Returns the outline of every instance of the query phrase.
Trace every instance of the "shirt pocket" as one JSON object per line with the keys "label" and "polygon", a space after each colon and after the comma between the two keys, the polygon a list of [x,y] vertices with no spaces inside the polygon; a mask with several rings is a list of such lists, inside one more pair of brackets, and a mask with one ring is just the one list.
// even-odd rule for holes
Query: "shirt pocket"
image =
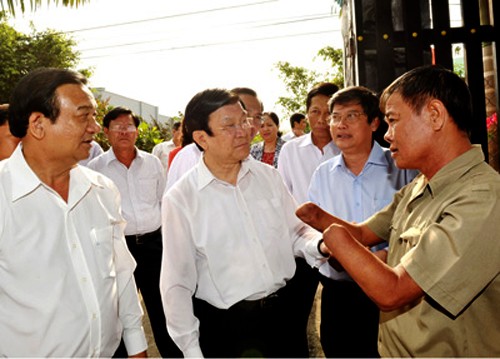
{"label": "shirt pocket", "polygon": [[94,250],[96,255],[95,258],[103,278],[116,277],[116,273],[114,257],[114,249],[113,226],[108,226],[104,228],[95,228],[91,230],[91,236],[93,243]]}
{"label": "shirt pocket", "polygon": [[150,204],[158,201],[157,198],[157,181],[154,179],[140,179],[138,188],[140,199],[146,203]]}
{"label": "shirt pocket", "polygon": [[410,249],[416,246],[421,236],[422,232],[420,228],[412,227],[410,227],[402,233],[400,234],[399,239],[400,244]]}

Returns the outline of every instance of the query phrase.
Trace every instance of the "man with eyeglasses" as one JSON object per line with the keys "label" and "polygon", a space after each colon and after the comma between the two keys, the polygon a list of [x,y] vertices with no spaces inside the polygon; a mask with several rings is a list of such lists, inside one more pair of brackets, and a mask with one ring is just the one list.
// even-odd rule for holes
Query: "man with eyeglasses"
{"label": "man with eyeglasses", "polygon": [[[122,203],[122,212],[127,223],[125,230],[127,246],[138,264],[134,274],[138,290],[141,292],[151,325],[157,347],[162,357],[178,357],[182,354],[171,339],[166,328],[166,323],[160,295],[159,286],[162,252],[161,217],[161,201],[166,182],[165,173],[159,159],[155,156],[139,149],[135,145],[138,135],[139,117],[129,109],[122,107],[116,107],[105,115],[103,122],[104,131],[111,145],[110,149],[90,162],[88,167],[102,173],[113,180],[120,192]],[[127,355],[118,351],[117,356]]]}
{"label": "man with eyeglasses", "polygon": [[295,215],[296,203],[285,186],[279,173],[272,167],[249,157],[253,120],[243,108],[238,94],[222,89],[209,89],[196,94],[185,109],[186,126],[192,129],[194,141],[203,149],[202,157],[194,168],[173,185],[164,195],[162,205],[162,227],[164,243],[164,256],[162,264],[161,290],[169,331],[185,357],[294,357],[287,328],[290,317],[299,314],[287,312],[289,296],[282,296],[287,282],[295,273],[294,256],[305,257],[310,265],[318,265],[327,259],[321,253],[322,246],[319,233],[301,223]]}
{"label": "man with eyeglasses", "polygon": [[[335,93],[329,103],[331,136],[342,153],[322,163],[315,171],[312,177],[308,195],[310,200],[326,211],[347,221],[359,223],[390,203],[395,192],[415,178],[416,171],[398,169],[391,157],[389,149],[381,147],[374,139],[374,134],[378,128],[383,116],[379,109],[379,100],[372,90],[359,86],[346,88]],[[320,336],[322,347],[326,357],[379,357],[377,346],[378,342],[379,309],[343,269],[334,264],[325,263],[319,268],[322,290]],[[386,251],[378,246],[371,249],[385,261]]]}
{"label": "man with eyeglasses", "polygon": [[[172,162],[168,172],[167,189],[169,189],[182,175],[193,167],[198,161],[201,155],[201,151],[195,142],[186,146],[177,154]],[[239,87],[231,90],[239,96],[243,106],[247,112],[248,117],[251,119],[252,128],[250,130],[252,139],[256,136],[260,128],[262,121],[263,104],[258,97],[257,93],[252,89],[245,87]]]}

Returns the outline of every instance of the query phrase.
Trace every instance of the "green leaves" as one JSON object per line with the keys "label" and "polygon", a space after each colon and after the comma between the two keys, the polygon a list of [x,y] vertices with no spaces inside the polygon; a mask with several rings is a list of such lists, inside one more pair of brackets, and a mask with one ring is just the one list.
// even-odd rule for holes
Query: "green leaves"
{"label": "green leaves", "polygon": [[[62,33],[51,30],[38,32],[33,28],[31,34],[26,34],[18,32],[5,21],[0,19],[0,103],[4,103],[8,102],[11,91],[20,79],[22,77],[34,69],[41,67],[51,67],[73,69],[76,67],[79,61],[79,53],[75,50],[76,42],[70,37]],[[87,69],[85,75],[89,75],[91,70]]]}
{"label": "green leaves", "polygon": [[[0,0],[1,8],[2,10],[7,12],[15,16],[17,11],[15,10],[20,9],[22,14],[26,12],[26,6],[27,2],[23,0]],[[89,1],[90,0],[47,0],[46,3],[48,4],[52,3],[56,5],[62,4],[63,6],[76,7],[80,6]],[[30,11],[36,11],[38,7],[42,5],[43,0],[29,0]]]}
{"label": "green leaves", "polygon": [[328,46],[319,50],[317,55],[314,59],[318,57],[329,64],[330,70],[322,73],[302,67],[292,65],[288,62],[278,62],[275,66],[279,72],[279,77],[283,80],[289,96],[283,96],[279,97],[277,103],[287,110],[287,118],[294,112],[305,113],[305,102],[308,91],[315,85],[321,82],[332,82],[338,85],[340,88],[343,87],[343,54],[341,49],[336,49]]}

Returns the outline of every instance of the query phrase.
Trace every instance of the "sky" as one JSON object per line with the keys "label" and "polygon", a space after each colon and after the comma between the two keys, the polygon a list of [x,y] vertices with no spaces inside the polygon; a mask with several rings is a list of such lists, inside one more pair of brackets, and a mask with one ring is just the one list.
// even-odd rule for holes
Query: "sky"
{"label": "sky", "polygon": [[286,91],[275,65],[278,61],[289,61],[292,65],[321,70],[327,65],[320,59],[315,59],[318,51],[325,46],[342,47],[340,30],[339,9],[334,0],[189,0],[177,1],[155,0],[91,0],[86,4],[76,9],[52,5],[19,15],[9,21],[18,31],[29,32],[29,25],[32,21],[36,30],[41,31],[48,28],[67,33],[76,41],[81,60],[78,68],[93,68],[93,74],[89,81],[92,87],[102,87],[109,91],[157,106],[161,115],[173,116],[183,111],[189,100],[198,92],[208,88],[250,87],[256,90],[264,104],[266,110],[280,113],[280,109],[275,105],[279,96],[286,96]]}

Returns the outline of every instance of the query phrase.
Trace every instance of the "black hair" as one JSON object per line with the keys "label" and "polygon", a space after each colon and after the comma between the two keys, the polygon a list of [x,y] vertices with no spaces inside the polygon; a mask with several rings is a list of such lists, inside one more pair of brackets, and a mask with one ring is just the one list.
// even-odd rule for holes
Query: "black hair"
{"label": "black hair", "polygon": [[384,113],[388,98],[395,93],[400,94],[402,98],[418,115],[429,100],[434,99],[441,101],[459,129],[470,135],[473,117],[472,102],[471,94],[467,85],[458,75],[438,65],[431,65],[429,66],[423,66],[410,70],[398,78],[385,89],[381,96],[380,108]]}
{"label": "black hair", "polygon": [[295,123],[300,123],[306,117],[304,114],[300,113],[295,113],[291,115],[290,120],[290,125],[293,130]]}
{"label": "black hair", "polygon": [[368,119],[368,123],[370,123],[376,118],[383,119],[383,115],[379,107],[379,100],[376,94],[368,88],[361,86],[354,86],[345,88],[335,93],[329,101],[329,109],[331,114],[335,104],[345,105],[348,104],[360,104]]}
{"label": "black hair", "polygon": [[338,86],[332,83],[326,82],[317,85],[312,88],[307,95],[306,102],[306,111],[307,109],[308,111],[312,101],[312,98],[319,95],[323,95],[328,97],[329,98],[336,92],[340,89],[339,88]]}
{"label": "black hair", "polygon": [[137,115],[133,113],[133,111],[128,108],[127,108],[119,106],[114,108],[105,115],[103,119],[103,127],[105,128],[109,128],[110,123],[113,119],[114,120],[123,115],[129,115],[133,118],[134,124],[136,128],[138,127],[140,123],[140,119]]}
{"label": "black hair", "polygon": [[11,134],[19,138],[26,136],[30,115],[34,112],[39,112],[52,121],[55,122],[60,112],[60,104],[56,92],[59,87],[66,84],[73,84],[85,86],[88,80],[81,74],[72,70],[51,68],[39,68],[31,72],[22,78],[13,90],[10,101],[9,112],[9,122]]}

